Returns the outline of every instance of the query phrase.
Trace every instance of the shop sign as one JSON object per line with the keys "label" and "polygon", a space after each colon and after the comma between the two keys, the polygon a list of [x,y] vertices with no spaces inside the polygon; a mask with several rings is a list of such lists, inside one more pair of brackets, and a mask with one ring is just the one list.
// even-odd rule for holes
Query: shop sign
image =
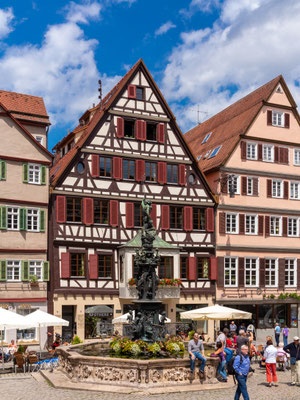
{"label": "shop sign", "polygon": [[89,316],[94,317],[106,317],[114,315],[111,313],[106,313],[104,312],[102,313],[89,313]]}
{"label": "shop sign", "polygon": [[31,309],[31,304],[19,304],[18,307],[20,309]]}

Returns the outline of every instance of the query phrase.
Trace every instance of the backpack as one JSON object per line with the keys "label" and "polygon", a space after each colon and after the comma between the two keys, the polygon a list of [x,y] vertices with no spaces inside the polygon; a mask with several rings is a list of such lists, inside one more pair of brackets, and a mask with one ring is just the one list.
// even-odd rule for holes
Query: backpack
{"label": "backpack", "polygon": [[[234,377],[236,373],[234,367],[233,368],[234,360],[235,360],[237,356],[236,356],[232,358],[231,358],[227,364],[227,371],[228,375],[233,375]],[[242,356],[240,356],[240,364],[241,366],[243,359],[242,361]]]}

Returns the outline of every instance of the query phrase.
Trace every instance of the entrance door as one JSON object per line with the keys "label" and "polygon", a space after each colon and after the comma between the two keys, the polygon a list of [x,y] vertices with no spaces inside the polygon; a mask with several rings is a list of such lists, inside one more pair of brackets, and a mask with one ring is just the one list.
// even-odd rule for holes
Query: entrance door
{"label": "entrance door", "polygon": [[68,321],[69,321],[69,326],[63,326],[62,329],[62,341],[70,341],[76,333],[75,314],[75,306],[62,306],[62,318]]}

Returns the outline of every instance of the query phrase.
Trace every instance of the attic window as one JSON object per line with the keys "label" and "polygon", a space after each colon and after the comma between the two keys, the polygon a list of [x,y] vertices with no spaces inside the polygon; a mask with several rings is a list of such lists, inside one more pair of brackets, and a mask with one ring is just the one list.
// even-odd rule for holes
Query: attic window
{"label": "attic window", "polygon": [[221,145],[217,147],[213,149],[213,150],[208,158],[210,159],[211,158],[217,155],[222,146],[223,145]]}
{"label": "attic window", "polygon": [[140,87],[136,87],[136,99],[139,100],[144,100],[144,88]]}
{"label": "attic window", "polygon": [[276,93],[283,93],[283,91],[280,85],[279,84],[276,90]]}
{"label": "attic window", "polygon": [[197,161],[199,161],[201,159],[202,155],[200,155],[197,157]]}
{"label": "attic window", "polygon": [[203,158],[206,159],[209,155],[211,151],[212,150],[208,150],[205,154]]}
{"label": "attic window", "polygon": [[201,144],[202,144],[206,143],[210,136],[211,136],[212,132],[211,132],[207,134],[203,140]]}

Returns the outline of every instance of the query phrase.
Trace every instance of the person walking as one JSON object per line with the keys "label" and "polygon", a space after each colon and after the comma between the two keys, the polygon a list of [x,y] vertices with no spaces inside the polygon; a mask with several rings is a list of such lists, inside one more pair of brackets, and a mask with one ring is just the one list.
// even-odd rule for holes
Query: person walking
{"label": "person walking", "polygon": [[268,346],[265,348],[264,355],[266,366],[266,371],[268,386],[271,387],[272,385],[272,379],[273,381],[275,386],[278,386],[278,380],[276,372],[276,364],[277,350],[273,345],[273,344],[272,340],[268,340],[266,344]]}
{"label": "person walking", "polygon": [[283,338],[284,346],[287,346],[288,344],[288,338],[289,330],[286,324],[282,332],[283,334]]}
{"label": "person walking", "polygon": [[278,348],[279,345],[280,337],[281,329],[278,323],[276,323],[274,328],[275,336],[276,344]]}
{"label": "person walking", "polygon": [[294,385],[299,384],[300,386],[300,345],[299,338],[300,337],[297,336],[293,337],[293,342],[284,347],[283,350],[290,354],[291,375],[291,385]]}
{"label": "person walking", "polygon": [[194,374],[196,359],[198,359],[201,361],[199,373],[202,378],[205,379],[205,374],[204,370],[206,363],[206,359],[204,351],[203,341],[199,339],[199,337],[198,333],[195,333],[193,339],[189,341],[188,348],[189,355],[190,359],[190,367],[191,373],[194,377]]}
{"label": "person walking", "polygon": [[236,391],[234,400],[239,400],[242,393],[244,400],[249,400],[249,397],[247,389],[247,377],[249,372],[250,364],[250,359],[248,353],[249,349],[247,345],[242,345],[241,348],[241,353],[236,356],[233,365],[233,367],[235,371],[235,377],[237,381],[238,385]]}
{"label": "person walking", "polygon": [[222,377],[222,381],[225,382],[227,382],[227,376],[225,368],[226,364],[226,358],[225,360],[226,354],[224,350],[224,346],[223,343],[219,342],[217,344],[217,350],[210,356],[218,356],[220,361],[219,364],[217,371],[220,375]]}

